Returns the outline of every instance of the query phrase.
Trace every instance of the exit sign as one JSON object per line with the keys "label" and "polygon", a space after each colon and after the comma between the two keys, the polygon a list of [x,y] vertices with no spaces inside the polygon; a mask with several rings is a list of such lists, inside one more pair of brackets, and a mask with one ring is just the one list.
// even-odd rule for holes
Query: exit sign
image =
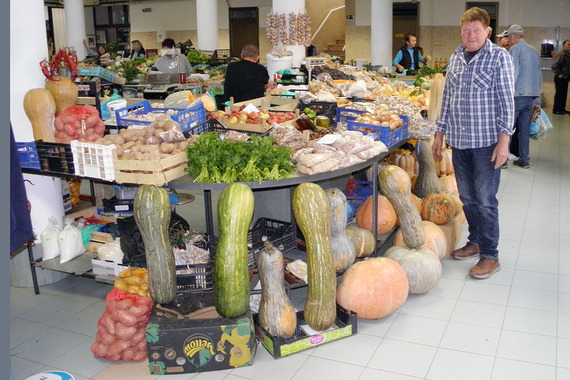
{"label": "exit sign", "polygon": [[142,8],[142,12],[151,12],[151,8]]}

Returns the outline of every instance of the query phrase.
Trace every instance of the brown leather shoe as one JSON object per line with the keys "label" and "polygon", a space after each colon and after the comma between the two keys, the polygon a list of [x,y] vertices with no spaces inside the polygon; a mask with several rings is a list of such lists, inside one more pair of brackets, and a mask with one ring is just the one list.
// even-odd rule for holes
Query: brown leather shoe
{"label": "brown leather shoe", "polygon": [[498,261],[489,258],[481,257],[478,263],[470,270],[469,275],[474,278],[480,279],[484,279],[488,278],[498,271],[500,271],[501,267]]}
{"label": "brown leather shoe", "polygon": [[470,242],[466,242],[468,243],[463,247],[459,249],[457,249],[452,252],[452,256],[457,259],[460,260],[466,260],[474,257],[478,257],[479,255],[480,249],[479,251],[479,246]]}

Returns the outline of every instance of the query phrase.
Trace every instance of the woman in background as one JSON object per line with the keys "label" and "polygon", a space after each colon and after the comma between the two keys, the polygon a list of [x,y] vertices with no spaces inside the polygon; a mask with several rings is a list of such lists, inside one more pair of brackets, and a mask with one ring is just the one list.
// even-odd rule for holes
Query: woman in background
{"label": "woman in background", "polygon": [[131,56],[131,60],[133,60],[138,57],[142,57],[144,58],[146,57],[144,48],[139,40],[133,40],[131,44],[132,45]]}

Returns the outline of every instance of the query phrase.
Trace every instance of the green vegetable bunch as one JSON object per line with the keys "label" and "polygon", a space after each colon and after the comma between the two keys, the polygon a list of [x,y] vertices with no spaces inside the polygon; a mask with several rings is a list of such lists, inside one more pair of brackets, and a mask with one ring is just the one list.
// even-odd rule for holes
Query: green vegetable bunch
{"label": "green vegetable bunch", "polygon": [[186,56],[190,63],[190,64],[194,65],[201,64],[205,64],[209,63],[210,59],[210,57],[209,56],[202,53],[199,50],[193,49],[188,52]]}
{"label": "green vegetable bunch", "polygon": [[428,77],[434,75],[438,73],[444,73],[445,69],[441,67],[436,67],[422,66],[416,73],[416,77],[419,78],[424,77]]}
{"label": "green vegetable bunch", "polygon": [[266,137],[252,136],[248,142],[234,142],[222,140],[216,132],[207,132],[201,134],[194,144],[186,149],[188,160],[186,171],[190,176],[194,177],[196,182],[214,183],[253,182],[268,180],[279,180],[288,177],[295,167],[290,158],[290,148],[273,145],[274,137]]}

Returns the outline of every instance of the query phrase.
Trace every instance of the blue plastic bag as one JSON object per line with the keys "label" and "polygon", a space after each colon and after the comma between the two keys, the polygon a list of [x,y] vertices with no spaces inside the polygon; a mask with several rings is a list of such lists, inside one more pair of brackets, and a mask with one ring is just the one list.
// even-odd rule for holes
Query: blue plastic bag
{"label": "blue plastic bag", "polygon": [[540,108],[540,112],[536,120],[534,122],[531,118],[530,131],[530,137],[535,140],[539,141],[544,139],[548,133],[549,133],[553,130],[553,126],[548,117],[546,113]]}

